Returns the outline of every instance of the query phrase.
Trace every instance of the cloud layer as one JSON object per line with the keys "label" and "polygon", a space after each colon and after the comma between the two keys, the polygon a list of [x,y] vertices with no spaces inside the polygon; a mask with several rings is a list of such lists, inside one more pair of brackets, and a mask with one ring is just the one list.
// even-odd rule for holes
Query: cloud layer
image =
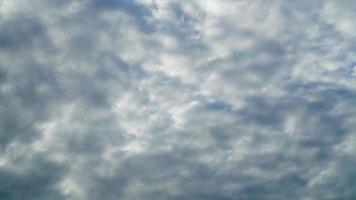
{"label": "cloud layer", "polygon": [[172,0],[168,1],[158,0],[86,0],[80,1],[58,0],[5,0],[0,2],[0,198],[7,200],[28,199],[108,200],[175,199],[197,200],[274,199],[356,199],[356,57],[354,12],[356,5],[353,1],[269,1],[195,0],[190,1]]}

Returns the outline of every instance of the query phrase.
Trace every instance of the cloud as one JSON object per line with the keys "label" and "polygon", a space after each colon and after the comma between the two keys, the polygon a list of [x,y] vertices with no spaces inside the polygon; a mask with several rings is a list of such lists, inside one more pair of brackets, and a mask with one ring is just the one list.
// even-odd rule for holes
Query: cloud
{"label": "cloud", "polygon": [[0,2],[0,179],[0,199],[9,199],[161,199],[355,199],[355,144],[356,102],[353,17],[354,2],[348,1],[300,1],[296,2],[274,1],[192,1],[188,4],[178,1],[151,1],[145,0],[127,1],[97,0],[75,1],[57,1],[37,0],[30,4],[20,0]]}

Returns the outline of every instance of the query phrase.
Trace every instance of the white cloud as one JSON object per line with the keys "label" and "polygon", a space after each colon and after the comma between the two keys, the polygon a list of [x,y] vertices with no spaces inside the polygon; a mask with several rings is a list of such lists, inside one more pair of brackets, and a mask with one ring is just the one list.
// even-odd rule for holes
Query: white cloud
{"label": "white cloud", "polygon": [[143,0],[131,1],[97,0],[75,1],[39,0],[27,5],[21,0],[0,2],[0,101],[2,106],[0,112],[0,199],[201,199],[293,199],[354,198],[355,160],[352,156],[355,152],[355,60],[353,12],[355,4],[350,1],[300,1],[296,2],[274,1],[267,3],[263,1],[157,1]]}

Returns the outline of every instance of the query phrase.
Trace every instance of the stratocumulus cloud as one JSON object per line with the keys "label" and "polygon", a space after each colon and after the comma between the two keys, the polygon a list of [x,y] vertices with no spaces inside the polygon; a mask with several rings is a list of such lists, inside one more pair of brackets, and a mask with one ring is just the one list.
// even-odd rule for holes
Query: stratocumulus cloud
{"label": "stratocumulus cloud", "polygon": [[351,0],[329,1],[293,1],[193,0],[189,1],[173,0],[1,0],[0,8],[0,200],[7,200],[98,200],[146,200],[172,199],[195,200],[316,199],[356,199],[356,43],[355,2]]}

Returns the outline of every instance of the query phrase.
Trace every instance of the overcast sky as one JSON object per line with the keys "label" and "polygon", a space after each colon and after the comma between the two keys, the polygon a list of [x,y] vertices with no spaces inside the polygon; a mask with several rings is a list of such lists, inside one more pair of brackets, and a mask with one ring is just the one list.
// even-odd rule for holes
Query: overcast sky
{"label": "overcast sky", "polygon": [[297,0],[293,1],[273,0],[29,0],[0,0],[0,200],[268,200],[293,200],[356,199],[356,2],[352,0]]}

